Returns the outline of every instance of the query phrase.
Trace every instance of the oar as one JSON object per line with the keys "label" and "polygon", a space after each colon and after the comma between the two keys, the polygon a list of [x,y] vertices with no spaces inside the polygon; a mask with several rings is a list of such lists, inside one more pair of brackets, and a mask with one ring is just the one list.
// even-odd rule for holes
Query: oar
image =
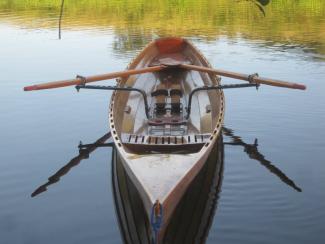
{"label": "oar", "polygon": [[283,87],[287,88],[305,90],[306,86],[302,84],[294,83],[266,78],[260,77],[256,74],[254,75],[250,75],[233,72],[222,70],[209,68],[201,66],[192,65],[186,64],[179,64],[179,67],[181,67],[186,69],[193,70],[210,73],[216,74],[218,75],[236,79],[248,81],[252,83],[269,85],[272,86]]}
{"label": "oar", "polygon": [[96,150],[99,146],[103,145],[111,136],[111,132],[108,132],[94,143],[93,144],[83,145],[83,148],[79,148],[84,150],[79,150],[79,155],[71,159],[66,165],[61,168],[54,174],[48,178],[48,182],[38,187],[31,195],[31,197],[34,197],[39,194],[46,191],[47,187],[60,181],[60,178],[68,173],[72,168],[76,166],[84,159],[90,158],[89,157],[90,153],[91,153]]}
{"label": "oar", "polygon": [[110,73],[92,76],[84,77],[78,77],[74,79],[64,80],[38,84],[30,86],[24,87],[24,91],[31,91],[35,90],[48,89],[57,88],[75,85],[81,85],[86,83],[98,81],[103,80],[112,79],[120,77],[127,77],[131,75],[146,73],[159,71],[167,67],[161,65],[159,66],[156,66],[138,69],[121,71],[117,72]]}

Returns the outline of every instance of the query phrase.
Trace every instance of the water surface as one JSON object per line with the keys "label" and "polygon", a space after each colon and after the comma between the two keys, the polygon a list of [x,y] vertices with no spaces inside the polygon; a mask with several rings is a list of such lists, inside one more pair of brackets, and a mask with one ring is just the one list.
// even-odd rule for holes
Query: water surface
{"label": "water surface", "polygon": [[[322,0],[299,1],[289,0],[273,0],[265,7],[266,17],[252,3],[222,0],[178,1],[103,1],[65,1],[60,41],[58,37],[58,19],[61,1],[49,0],[44,1],[0,0],[0,116],[1,120],[0,127],[0,243],[122,243],[114,207],[111,182],[111,148],[99,148],[73,168],[55,184],[49,186],[47,191],[31,199],[31,193],[78,154],[77,146],[81,140],[85,143],[92,143],[108,131],[108,107],[110,92],[90,91],[77,92],[72,88],[26,93],[22,92],[22,87],[37,82],[71,78],[78,74],[83,75],[98,74],[124,69],[130,60],[152,39],[164,36],[182,36],[190,39],[202,52],[214,67],[247,73],[257,72],[264,76],[304,83],[308,86],[307,92],[262,86],[258,91],[254,89],[227,90],[225,126],[238,138],[225,135],[223,182],[216,210],[206,243],[323,243],[325,239],[324,229],[325,223],[325,171],[323,151],[325,147],[325,83],[325,6]],[[246,154],[257,137],[258,153]],[[235,83],[236,81],[224,78],[223,83]],[[282,172],[291,181],[283,180]],[[105,81],[104,84],[114,84],[114,81]]]}

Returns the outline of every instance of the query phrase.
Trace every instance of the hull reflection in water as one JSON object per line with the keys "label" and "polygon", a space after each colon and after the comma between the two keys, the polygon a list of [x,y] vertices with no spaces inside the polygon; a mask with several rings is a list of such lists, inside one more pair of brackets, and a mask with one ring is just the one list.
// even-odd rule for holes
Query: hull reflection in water
{"label": "hull reflection in water", "polygon": [[[161,238],[163,243],[205,243],[215,211],[222,180],[224,152],[222,138],[221,135],[204,166],[189,187],[178,205],[172,216],[164,234]],[[114,149],[112,164],[112,182],[115,206],[121,234],[125,243],[152,243],[152,236],[151,227],[141,199],[137,190],[128,176],[116,151]]]}

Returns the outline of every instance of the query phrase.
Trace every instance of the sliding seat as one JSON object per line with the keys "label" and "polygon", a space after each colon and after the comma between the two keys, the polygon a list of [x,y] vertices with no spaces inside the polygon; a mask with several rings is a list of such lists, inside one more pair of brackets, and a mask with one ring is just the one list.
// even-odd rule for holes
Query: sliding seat
{"label": "sliding seat", "polygon": [[161,83],[156,86],[156,90],[151,93],[152,97],[155,97],[156,101],[155,104],[155,108],[157,113],[164,113],[166,108],[166,99],[168,95],[168,91],[165,84],[163,83]]}
{"label": "sliding seat", "polygon": [[171,101],[171,109],[172,113],[180,113],[181,103],[181,98],[183,94],[182,93],[181,89],[181,85],[177,83],[175,83],[171,85],[170,93]]}

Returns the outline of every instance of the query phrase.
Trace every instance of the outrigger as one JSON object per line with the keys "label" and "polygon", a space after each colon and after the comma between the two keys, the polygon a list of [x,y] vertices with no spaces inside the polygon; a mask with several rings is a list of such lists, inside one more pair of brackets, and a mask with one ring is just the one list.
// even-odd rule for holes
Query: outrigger
{"label": "outrigger", "polygon": [[[46,83],[25,87],[25,91],[55,88],[75,85],[77,90],[84,89],[113,90],[109,111],[109,121],[113,140],[126,172],[136,187],[140,194],[155,237],[155,242],[160,242],[166,227],[178,203],[191,182],[204,165],[221,132],[225,110],[225,101],[222,89],[253,87],[257,87],[261,84],[304,90],[304,85],[259,77],[258,74],[247,75],[228,71],[213,69],[203,55],[188,40],[181,38],[160,38],[149,43],[129,65],[125,71],[87,77],[77,76],[76,79]],[[101,86],[87,85],[88,82],[117,78],[117,86]],[[248,83],[221,85],[221,76],[248,81]]]}

